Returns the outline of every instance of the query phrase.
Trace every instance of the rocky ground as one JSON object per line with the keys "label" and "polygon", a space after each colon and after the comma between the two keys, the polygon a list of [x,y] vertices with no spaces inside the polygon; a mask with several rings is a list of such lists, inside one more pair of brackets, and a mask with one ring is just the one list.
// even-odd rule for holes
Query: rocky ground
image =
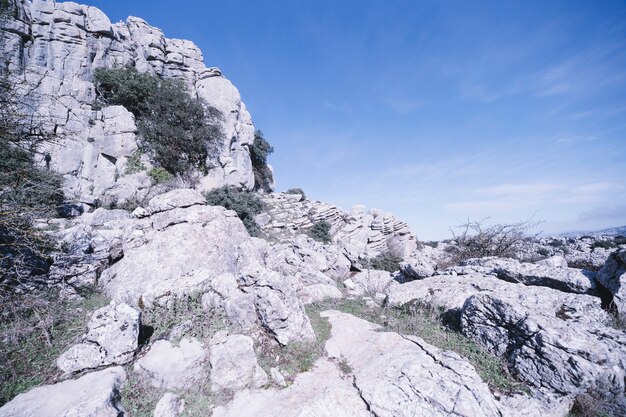
{"label": "rocky ground", "polygon": [[[200,192],[181,188],[158,196],[133,212],[100,209],[73,219],[49,221],[48,227],[64,248],[51,272],[53,287],[67,303],[80,303],[89,289],[103,293],[108,300],[101,308],[81,313],[89,318],[53,359],[58,369],[45,384],[21,393],[0,408],[0,416],[212,415],[217,416],[357,416],[550,416],[583,415],[591,407],[611,416],[624,413],[624,370],[626,366],[626,336],[622,326],[625,310],[623,290],[626,277],[626,250],[623,245],[610,251],[581,239],[567,240],[556,249],[567,256],[549,254],[533,263],[505,258],[474,259],[444,269],[448,243],[416,247],[395,273],[363,269],[353,250],[380,240],[371,222],[380,216],[341,215],[331,244],[322,244],[297,231],[279,241],[251,238],[234,212],[207,205]],[[601,253],[607,256],[599,272],[568,267],[568,259],[599,259]],[[359,242],[344,239],[346,226],[367,231]],[[287,202],[284,210],[292,210],[294,201],[288,195],[276,194],[265,198]],[[536,242],[537,247],[550,247],[550,239]],[[327,207],[319,203],[298,201],[314,208]],[[280,204],[272,205],[270,213],[276,213]],[[20,384],[10,378],[2,384]]]}
{"label": "rocky ground", "polygon": [[[237,89],[215,68],[206,68],[200,50],[190,41],[171,39],[138,17],[114,24],[98,9],[69,2],[18,0],[3,28],[2,56],[20,94],[24,94],[60,140],[46,145],[50,168],[64,175],[64,192],[75,205],[64,218],[43,220],[35,226],[53,239],[57,248],[48,274],[34,277],[15,297],[3,299],[0,324],[0,417],[241,416],[458,416],[626,416],[626,239],[618,236],[576,236],[529,239],[510,257],[455,258],[458,241],[419,242],[406,223],[383,211],[355,206],[348,214],[332,204],[307,199],[301,194],[272,193],[260,195],[265,208],[256,218],[263,238],[251,237],[236,212],[207,204],[202,192],[225,184],[251,190],[255,183],[250,154],[255,128]],[[225,138],[215,163],[191,178],[162,187],[149,180],[150,157],[136,153],[140,144],[133,115],[122,106],[95,107],[94,69],[129,64],[146,73],[184,80],[190,92],[218,110]],[[315,224],[329,226],[327,243],[312,239]],[[138,161],[144,165],[138,172],[127,167]]]}

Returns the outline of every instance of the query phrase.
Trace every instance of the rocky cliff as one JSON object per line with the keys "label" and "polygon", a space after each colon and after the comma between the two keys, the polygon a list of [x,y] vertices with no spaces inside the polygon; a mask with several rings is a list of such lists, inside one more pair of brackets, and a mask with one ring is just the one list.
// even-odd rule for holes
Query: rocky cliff
{"label": "rocky cliff", "polygon": [[[2,64],[8,68],[18,93],[28,97],[31,112],[39,117],[45,127],[57,135],[57,141],[43,150],[51,155],[50,168],[64,174],[66,181],[65,188],[70,199],[88,204],[103,200],[121,204],[130,199],[142,200],[148,193],[151,182],[145,171],[127,175],[128,160],[137,150],[136,126],[132,114],[121,107],[110,107],[95,111],[92,105],[96,96],[93,77],[95,68],[132,65],[140,71],[184,80],[193,94],[221,112],[224,138],[217,160],[209,161],[210,171],[199,180],[199,189],[208,189],[226,184],[251,189],[254,184],[249,148],[254,138],[254,125],[238,91],[219,69],[204,66],[202,51],[190,41],[166,38],[161,30],[151,26],[140,18],[130,17],[124,22],[112,24],[107,16],[97,8],[69,2],[20,0],[11,10],[11,17],[3,25]],[[150,160],[145,162],[149,169]]]}

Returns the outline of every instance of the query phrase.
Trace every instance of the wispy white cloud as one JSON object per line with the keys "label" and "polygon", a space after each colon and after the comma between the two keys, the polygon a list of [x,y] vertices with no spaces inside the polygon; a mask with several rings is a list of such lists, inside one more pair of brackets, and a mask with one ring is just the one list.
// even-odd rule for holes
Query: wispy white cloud
{"label": "wispy white cloud", "polygon": [[394,98],[386,98],[381,101],[383,105],[394,112],[403,114],[412,112],[419,109],[424,106],[424,101],[414,98],[392,97]]}

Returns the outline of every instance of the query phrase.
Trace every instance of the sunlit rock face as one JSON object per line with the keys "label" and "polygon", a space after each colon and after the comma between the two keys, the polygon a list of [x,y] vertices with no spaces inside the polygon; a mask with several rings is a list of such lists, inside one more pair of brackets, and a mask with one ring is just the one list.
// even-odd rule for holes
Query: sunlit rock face
{"label": "sunlit rock face", "polygon": [[132,114],[119,106],[95,110],[91,106],[96,96],[93,75],[95,68],[133,65],[140,71],[185,81],[192,95],[200,98],[221,112],[222,137],[218,157],[211,160],[208,174],[199,174],[198,188],[208,189],[226,184],[251,189],[254,181],[248,147],[254,140],[254,125],[238,91],[219,69],[205,67],[201,50],[190,41],[166,38],[161,30],[136,17],[129,17],[126,21],[112,24],[107,16],[97,8],[68,2],[18,0],[8,20],[3,24],[2,63],[12,76],[17,93],[26,97],[29,109],[58,139],[43,150],[50,155],[49,167],[65,175],[67,196],[89,205],[104,199],[119,204],[129,200],[145,198],[152,184],[145,171],[151,166],[149,159],[142,160],[146,170],[130,174],[127,168],[129,158],[137,151],[136,125]]}

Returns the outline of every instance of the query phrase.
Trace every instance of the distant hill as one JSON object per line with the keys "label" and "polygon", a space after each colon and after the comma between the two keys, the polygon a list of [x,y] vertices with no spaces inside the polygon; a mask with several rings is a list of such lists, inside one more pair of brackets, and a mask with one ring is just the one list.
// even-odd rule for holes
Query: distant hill
{"label": "distant hill", "polygon": [[626,236],[626,225],[622,226],[600,230],[594,231],[579,231],[563,233],[562,232],[561,236],[566,237],[577,237],[585,235],[592,236],[617,236],[619,235]]}

